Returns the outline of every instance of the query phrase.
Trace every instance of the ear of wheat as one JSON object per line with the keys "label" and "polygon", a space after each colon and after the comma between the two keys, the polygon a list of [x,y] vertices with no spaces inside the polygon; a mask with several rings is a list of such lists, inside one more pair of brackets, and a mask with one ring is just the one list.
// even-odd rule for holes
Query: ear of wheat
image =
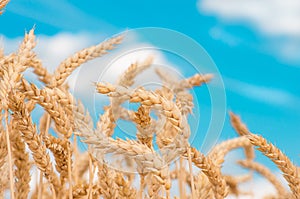
{"label": "ear of wheat", "polygon": [[[230,113],[232,125],[240,137],[225,141],[213,147],[207,156],[189,144],[190,129],[187,117],[193,112],[193,96],[188,89],[207,83],[213,78],[213,74],[198,74],[181,80],[171,76],[158,67],[155,71],[164,84],[155,90],[147,90],[142,87],[133,87],[136,77],[143,71],[151,67],[154,57],[149,57],[142,62],[133,62],[114,84],[110,83],[97,82],[95,86],[98,93],[106,95],[110,98],[110,104],[104,107],[104,111],[96,125],[84,105],[68,89],[67,79],[73,71],[87,61],[103,56],[114,48],[122,41],[123,36],[118,36],[91,47],[83,49],[61,62],[52,75],[33,52],[36,45],[34,30],[30,30],[16,52],[6,55],[1,50],[0,57],[0,120],[0,197],[4,197],[4,192],[9,190],[11,198],[82,198],[172,198],[177,182],[180,195],[173,198],[214,198],[218,199],[225,198],[229,195],[242,195],[247,193],[239,189],[239,185],[250,180],[251,175],[235,176],[226,174],[221,168],[227,154],[236,148],[245,148],[245,159],[238,162],[241,166],[259,173],[273,184],[277,191],[273,198],[300,198],[300,186],[299,169],[280,150],[260,136],[253,134],[234,113]],[[271,171],[255,161],[254,148],[259,150],[277,165],[288,183],[290,190],[286,189]],[[121,119],[131,122],[136,126],[136,139],[124,139],[116,138],[116,122]],[[44,87],[38,87],[37,84],[24,78],[22,73],[31,67]],[[37,106],[41,106],[44,112],[38,125],[32,121],[32,112]],[[76,141],[80,136],[89,148],[84,152],[79,152]],[[38,172],[40,176],[34,186],[30,186],[31,172]],[[126,101],[138,105],[137,111],[125,108],[121,105]],[[115,166],[107,162],[108,154],[116,158]],[[131,173],[117,168],[121,168],[125,166],[135,172]],[[0,10],[9,2],[1,0]],[[155,112],[157,117],[151,116],[151,111]]]}
{"label": "ear of wheat", "polygon": [[6,5],[8,4],[9,0],[0,0],[0,15],[3,14],[3,10]]}

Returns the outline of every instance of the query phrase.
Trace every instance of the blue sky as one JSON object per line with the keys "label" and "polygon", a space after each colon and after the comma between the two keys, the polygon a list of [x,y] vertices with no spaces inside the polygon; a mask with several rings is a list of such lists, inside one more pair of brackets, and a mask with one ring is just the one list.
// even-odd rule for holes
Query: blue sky
{"label": "blue sky", "polygon": [[[127,29],[147,27],[158,27],[171,29],[182,33],[190,37],[203,46],[217,66],[223,78],[226,90],[227,102],[227,109],[238,113],[252,131],[263,135],[278,146],[297,163],[300,163],[299,159],[300,119],[300,15],[300,5],[297,0],[292,0],[283,4],[279,1],[262,0],[260,1],[246,0],[241,3],[237,0],[231,0],[226,3],[221,0],[183,1],[139,1],[135,0],[129,1],[83,1],[75,0],[71,1],[61,0],[46,1],[38,0],[11,0],[0,19],[0,33],[6,40],[14,41],[23,36],[25,30],[29,30],[35,25],[36,33],[42,42],[58,34],[73,35],[73,40],[62,40],[67,44],[73,44],[77,37],[83,34],[88,35],[93,38],[82,43],[92,44],[112,35],[116,34]],[[220,141],[235,136],[227,117]],[[209,103],[205,101],[199,102],[205,111],[209,107]],[[79,41],[77,48],[86,47]]]}

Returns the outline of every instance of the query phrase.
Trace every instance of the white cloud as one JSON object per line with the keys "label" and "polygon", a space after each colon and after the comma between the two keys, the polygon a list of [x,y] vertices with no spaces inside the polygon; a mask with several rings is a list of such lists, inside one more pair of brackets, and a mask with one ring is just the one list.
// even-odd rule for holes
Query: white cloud
{"label": "white cloud", "polygon": [[219,0],[201,0],[198,5],[200,10],[207,13],[215,15],[229,22],[233,23],[241,21],[245,21],[250,23],[255,26],[261,31],[267,34],[276,35],[290,36],[295,37],[300,37],[300,1],[296,0],[290,0],[286,1],[278,0],[225,0],[227,1]]}

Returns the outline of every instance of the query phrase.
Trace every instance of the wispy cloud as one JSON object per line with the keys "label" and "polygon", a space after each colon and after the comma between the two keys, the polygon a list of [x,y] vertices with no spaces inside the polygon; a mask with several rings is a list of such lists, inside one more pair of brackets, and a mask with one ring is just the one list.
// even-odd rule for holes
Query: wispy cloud
{"label": "wispy cloud", "polygon": [[213,27],[209,32],[209,33],[213,39],[220,40],[225,43],[226,43],[230,46],[235,46],[241,43],[241,40],[233,35],[227,32],[223,29],[219,27],[215,26],[217,27]]}
{"label": "wispy cloud", "polygon": [[270,35],[279,35],[296,37],[300,37],[300,1],[296,0],[283,1],[281,0],[229,0],[225,1],[221,0],[200,0],[199,3],[199,8],[203,11],[207,13],[215,15],[231,23],[241,22],[247,22],[251,24],[260,30],[260,31]]}
{"label": "wispy cloud", "polygon": [[300,102],[300,98],[298,96],[294,95],[293,94],[286,91],[275,88],[270,87],[266,87],[258,85],[251,84],[234,79],[233,79],[226,77],[224,79],[226,89],[233,92],[238,93],[238,94],[251,99],[264,103],[277,106],[289,107],[292,108],[296,106]]}

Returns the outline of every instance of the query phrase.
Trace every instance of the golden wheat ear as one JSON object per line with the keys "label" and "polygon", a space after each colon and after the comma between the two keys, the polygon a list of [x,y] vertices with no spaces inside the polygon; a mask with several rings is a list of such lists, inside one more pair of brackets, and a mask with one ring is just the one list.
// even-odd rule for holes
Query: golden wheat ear
{"label": "golden wheat ear", "polygon": [[255,146],[257,146],[257,150],[261,151],[261,152],[276,164],[279,169],[283,172],[283,176],[286,180],[287,181],[290,188],[296,198],[300,198],[300,179],[297,168],[285,154],[280,150],[261,136],[253,134],[252,134],[247,135],[247,136],[251,143]]}
{"label": "golden wheat ear", "polygon": [[88,61],[104,55],[108,53],[108,51],[114,49],[117,44],[120,44],[123,39],[123,36],[119,36],[112,38],[105,41],[95,46],[92,46],[88,48],[83,49],[77,52],[72,56],[64,60],[57,68],[54,73],[54,75],[51,82],[49,83],[49,87],[58,87],[62,85],[70,74],[77,68],[84,63]]}
{"label": "golden wheat ear", "polygon": [[196,149],[195,148],[191,148],[192,157],[192,161],[195,165],[196,166],[201,169],[203,173],[207,176],[210,182],[213,186],[214,194],[216,199],[220,199],[225,198],[228,194],[228,189],[224,176],[222,176],[220,169],[210,158],[205,156]]}
{"label": "golden wheat ear", "polygon": [[36,124],[33,124],[31,116],[26,107],[24,103],[24,99],[22,96],[14,95],[9,95],[9,107],[13,112],[12,119],[13,117],[14,126],[17,126],[16,130],[21,134],[24,141],[27,145],[32,154],[34,161],[36,165],[44,175],[49,182],[55,187],[56,191],[58,191],[60,184],[56,174],[53,170],[49,155],[47,152],[46,148],[37,132]]}
{"label": "golden wheat ear", "polygon": [[0,14],[1,16],[3,14],[3,10],[6,5],[8,4],[9,0],[0,0]]}

